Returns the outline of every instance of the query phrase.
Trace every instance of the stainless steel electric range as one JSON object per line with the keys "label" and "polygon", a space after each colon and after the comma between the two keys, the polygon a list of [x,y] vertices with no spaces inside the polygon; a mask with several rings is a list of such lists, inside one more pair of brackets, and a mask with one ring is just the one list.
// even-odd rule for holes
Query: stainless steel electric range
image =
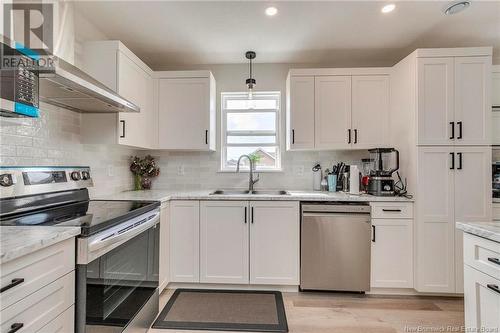
{"label": "stainless steel electric range", "polygon": [[19,226],[81,226],[81,234],[77,239],[75,332],[79,333],[100,332],[146,332],[150,326],[158,312],[159,228],[159,202],[139,201],[90,200],[87,188],[94,186],[89,167],[0,167],[0,225]]}

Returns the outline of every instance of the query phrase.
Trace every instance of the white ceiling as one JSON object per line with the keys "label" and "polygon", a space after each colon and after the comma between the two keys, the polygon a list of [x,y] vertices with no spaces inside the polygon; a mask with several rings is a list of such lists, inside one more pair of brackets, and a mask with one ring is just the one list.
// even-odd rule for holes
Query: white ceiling
{"label": "white ceiling", "polygon": [[[495,57],[500,57],[500,1],[484,1],[472,0],[472,5],[465,11],[453,16],[444,16],[443,9],[449,1],[398,1],[396,10],[388,14],[382,14],[380,10],[384,3],[379,1],[206,1],[199,2],[187,1],[86,1],[75,4],[77,15],[82,15],[111,39],[118,39],[124,42],[129,48],[154,69],[200,64],[220,64],[245,62],[244,52],[251,49],[257,52],[257,62],[268,63],[318,64],[336,66],[379,66],[392,65],[415,48],[428,47],[495,46]],[[263,11],[271,4],[278,8],[279,12],[275,17],[267,17]]]}

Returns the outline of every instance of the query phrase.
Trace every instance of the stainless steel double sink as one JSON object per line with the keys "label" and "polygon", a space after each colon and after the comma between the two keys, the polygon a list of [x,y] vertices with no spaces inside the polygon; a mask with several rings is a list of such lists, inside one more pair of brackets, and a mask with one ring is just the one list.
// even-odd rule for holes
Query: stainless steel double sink
{"label": "stainless steel double sink", "polygon": [[285,195],[289,195],[289,192],[288,192],[284,190],[255,190],[251,191],[247,190],[230,190],[232,189],[224,190],[220,189],[214,191],[209,194],[212,195],[232,195],[236,196],[241,195],[280,195],[278,196]]}

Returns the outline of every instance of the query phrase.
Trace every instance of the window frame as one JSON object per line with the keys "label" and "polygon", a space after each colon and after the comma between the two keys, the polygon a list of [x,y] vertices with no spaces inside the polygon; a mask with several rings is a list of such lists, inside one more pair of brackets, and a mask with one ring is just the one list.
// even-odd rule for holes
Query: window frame
{"label": "window frame", "polygon": [[[228,99],[235,100],[248,100],[248,92],[221,92],[221,149],[220,172],[235,172],[237,167],[227,167],[227,147],[252,147],[256,146],[263,147],[276,147],[276,162],[275,167],[265,167],[257,166],[255,172],[282,172],[282,167],[281,162],[282,158],[281,153],[281,91],[258,91],[260,92],[253,92],[252,100],[256,100],[274,99],[277,101],[277,109],[226,109],[226,102]],[[227,114],[230,113],[275,113],[275,131],[267,131],[263,130],[251,131],[227,131]],[[227,140],[228,136],[270,136],[275,134],[275,143],[236,143],[228,144]],[[249,172],[249,166],[241,166],[240,171]]]}

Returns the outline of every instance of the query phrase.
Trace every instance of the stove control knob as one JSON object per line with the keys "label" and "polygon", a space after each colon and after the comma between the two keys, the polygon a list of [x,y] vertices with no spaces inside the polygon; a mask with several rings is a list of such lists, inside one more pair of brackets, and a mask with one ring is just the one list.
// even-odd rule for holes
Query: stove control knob
{"label": "stove control knob", "polygon": [[4,187],[8,187],[13,185],[14,183],[13,179],[11,174],[3,174],[1,175],[0,176],[0,185]]}
{"label": "stove control knob", "polygon": [[81,179],[81,175],[79,171],[72,171],[70,175],[71,179],[75,181],[79,181]]}
{"label": "stove control knob", "polygon": [[384,184],[384,190],[386,191],[390,191],[391,190],[391,186],[386,184],[385,186]]}
{"label": "stove control knob", "polygon": [[90,179],[90,175],[89,171],[82,171],[81,176],[82,174],[82,180],[86,180]]}

